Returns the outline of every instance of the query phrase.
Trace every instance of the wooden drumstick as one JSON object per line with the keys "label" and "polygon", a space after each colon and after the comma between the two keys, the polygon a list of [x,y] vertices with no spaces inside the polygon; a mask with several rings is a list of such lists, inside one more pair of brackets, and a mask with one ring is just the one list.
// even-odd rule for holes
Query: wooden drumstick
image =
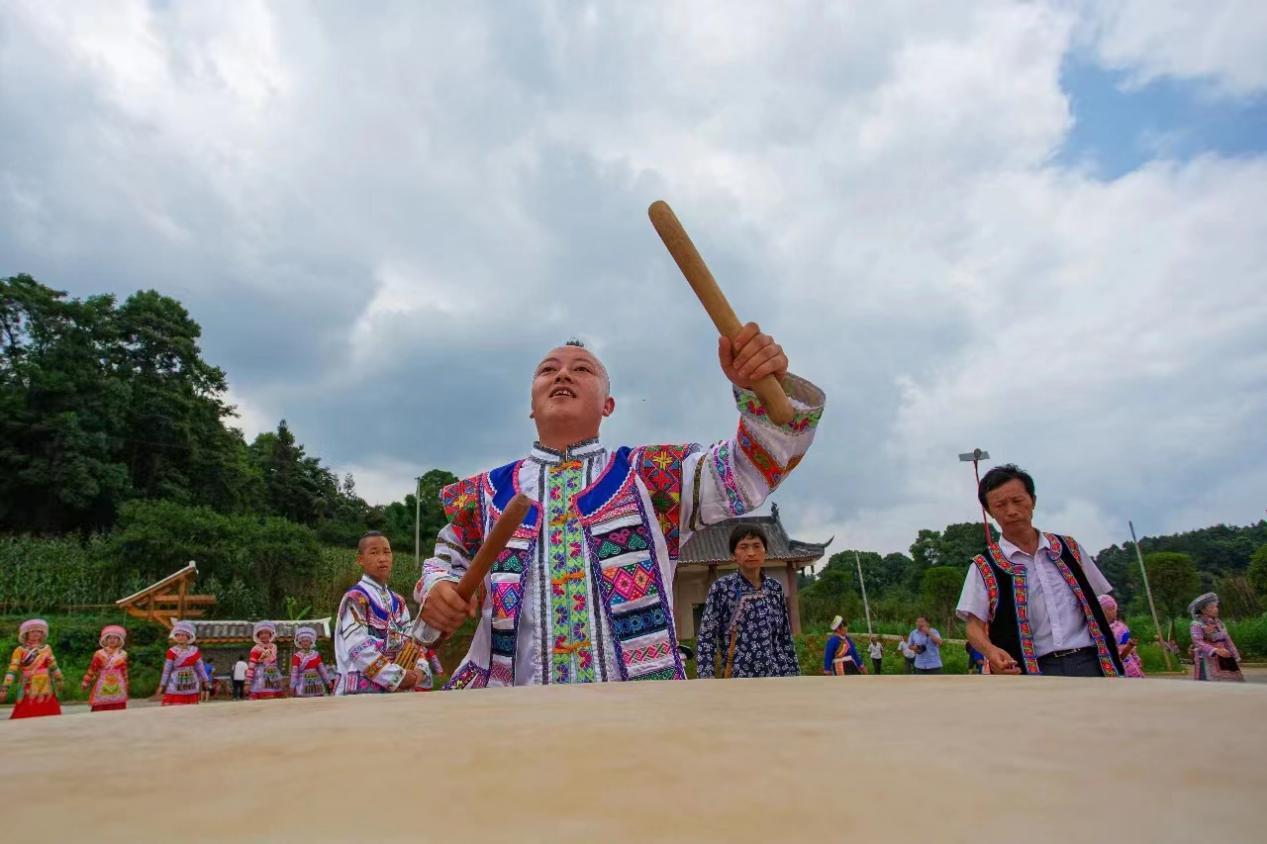
{"label": "wooden drumstick", "polygon": [[531,499],[521,493],[517,493],[507,505],[501,515],[493,525],[467,570],[463,575],[456,587],[458,593],[465,600],[470,600],[517,529],[522,523],[533,503]]}
{"label": "wooden drumstick", "polygon": [[[669,205],[662,200],[658,200],[650,206],[648,211],[652,224],[722,336],[734,339],[743,327],[701,256]],[[793,420],[794,410],[778,379],[773,375],[767,375],[753,385],[753,390],[760,398],[770,419],[781,426]]]}
{"label": "wooden drumstick", "polygon": [[[456,585],[456,590],[464,601],[469,601],[482,584],[498,557],[523,521],[533,503],[531,499],[519,492],[511,500],[489,531],[467,570]],[[415,640],[429,647],[435,647],[448,638],[448,634],[432,633],[432,638],[425,640],[421,632],[424,625],[420,614],[411,633]]]}

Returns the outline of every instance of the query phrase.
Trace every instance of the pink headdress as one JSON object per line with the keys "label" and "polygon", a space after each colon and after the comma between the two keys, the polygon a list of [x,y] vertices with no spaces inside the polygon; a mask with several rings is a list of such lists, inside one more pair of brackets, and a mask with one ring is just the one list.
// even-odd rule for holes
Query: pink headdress
{"label": "pink headdress", "polygon": [[260,642],[260,634],[266,631],[271,634],[274,640],[276,637],[276,627],[274,623],[270,621],[260,621],[255,623],[253,630],[253,639],[258,644],[264,644]]}
{"label": "pink headdress", "polygon": [[310,627],[305,626],[297,629],[294,635],[294,641],[297,646],[306,638],[310,643],[315,644],[317,637],[315,631]]}
{"label": "pink headdress", "polygon": [[1116,610],[1118,607],[1118,602],[1110,595],[1107,594],[1099,596],[1099,602],[1102,607],[1107,610]]}
{"label": "pink headdress", "polygon": [[106,638],[113,635],[119,637],[120,641],[120,646],[126,642],[126,631],[121,625],[106,625],[102,630],[99,639],[99,644],[104,648]]}
{"label": "pink headdress", "polygon": [[174,623],[169,639],[174,638],[177,633],[185,633],[188,637],[190,644],[196,640],[196,635],[194,626],[191,621],[182,620]]}
{"label": "pink headdress", "polygon": [[49,628],[47,621],[37,618],[26,620],[20,625],[18,639],[21,644],[25,644],[29,633],[36,630],[41,630],[47,639]]}

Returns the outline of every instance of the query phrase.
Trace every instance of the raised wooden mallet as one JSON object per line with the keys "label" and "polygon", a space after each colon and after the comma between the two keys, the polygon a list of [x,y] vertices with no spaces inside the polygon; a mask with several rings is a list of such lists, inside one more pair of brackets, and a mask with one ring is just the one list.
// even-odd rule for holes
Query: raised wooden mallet
{"label": "raised wooden mallet", "polygon": [[[469,601],[474,596],[516,530],[522,523],[533,503],[531,499],[518,492],[510,501],[489,531],[467,570],[456,585],[457,592],[464,601]],[[411,655],[416,657],[417,647],[409,648],[412,642],[417,641],[428,646],[434,646],[447,639],[447,633],[424,642],[418,634],[422,626],[420,617],[410,641],[397,657],[396,663],[409,668],[412,664],[406,662]]]}
{"label": "raised wooden mallet", "polygon": [[[722,336],[733,339],[739,334],[743,326],[693,243],[669,205],[661,199],[650,205],[648,212],[652,224]],[[767,375],[753,385],[753,389],[763,402],[768,418],[781,426],[793,420],[794,410],[778,379],[773,375]]]}

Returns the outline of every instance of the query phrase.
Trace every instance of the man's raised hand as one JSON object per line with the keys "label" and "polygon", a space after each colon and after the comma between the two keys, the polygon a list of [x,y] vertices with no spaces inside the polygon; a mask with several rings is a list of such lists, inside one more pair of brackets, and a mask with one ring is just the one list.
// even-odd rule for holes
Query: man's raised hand
{"label": "man's raised hand", "polygon": [[782,349],[770,335],[762,333],[756,323],[748,322],[734,338],[720,337],[718,348],[719,362],[726,377],[738,387],[747,389],[766,375],[773,375],[781,381],[788,371],[788,360]]}

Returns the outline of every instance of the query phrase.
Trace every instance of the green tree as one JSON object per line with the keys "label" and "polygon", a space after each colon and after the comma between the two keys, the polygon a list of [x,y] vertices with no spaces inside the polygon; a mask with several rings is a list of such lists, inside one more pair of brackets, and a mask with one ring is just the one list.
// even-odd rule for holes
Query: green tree
{"label": "green tree", "polygon": [[1253,553],[1248,567],[1247,578],[1258,596],[1262,601],[1267,601],[1267,544],[1263,544]]}
{"label": "green tree", "polygon": [[1189,601],[1197,595],[1200,588],[1200,582],[1195,565],[1190,555],[1173,552],[1154,552],[1145,555],[1144,562],[1154,600],[1159,611],[1169,618],[1182,617]]}
{"label": "green tree", "polygon": [[944,630],[949,632],[955,624],[954,612],[966,575],[966,567],[937,566],[925,571],[921,587],[921,598],[924,608],[924,613]]}
{"label": "green tree", "polygon": [[40,284],[27,274],[0,280],[0,481],[0,528],[46,532],[105,527],[112,521],[116,503],[130,493],[130,481],[119,450],[122,419],[130,399],[126,381],[114,370],[109,351],[114,334],[112,297],[104,296],[78,301]]}

